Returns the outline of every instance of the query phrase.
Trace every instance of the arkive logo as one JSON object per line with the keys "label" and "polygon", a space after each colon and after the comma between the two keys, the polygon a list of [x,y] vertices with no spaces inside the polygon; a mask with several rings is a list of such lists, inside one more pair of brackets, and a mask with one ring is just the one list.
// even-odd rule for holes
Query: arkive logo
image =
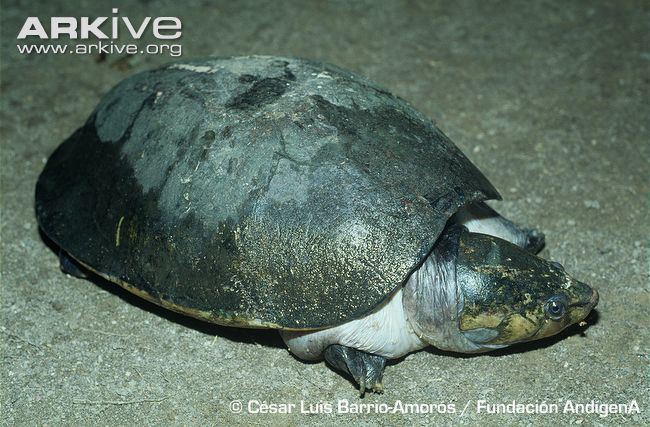
{"label": "arkive logo", "polygon": [[[145,17],[140,20],[118,15],[119,10],[113,7],[111,16],[93,17],[49,17],[49,24],[34,16],[27,17],[16,38],[20,41],[16,46],[19,53],[24,55],[37,54],[54,54],[99,55],[103,57],[112,54],[132,56],[140,54],[182,56],[182,45],[175,40],[182,36],[182,23],[178,17]],[[140,43],[140,39],[151,40],[153,36],[156,42]]]}
{"label": "arkive logo", "polygon": [[[27,18],[16,39],[25,39],[29,37],[37,37],[41,39],[58,39],[66,36],[70,39],[74,40],[78,39],[85,40],[91,37],[102,40],[110,39],[117,40],[122,34],[129,35],[134,39],[138,40],[149,30],[156,39],[165,40],[177,39],[181,37],[182,23],[178,17],[146,17],[140,22],[132,22],[130,18],[123,16],[99,17],[93,19],[89,17],[50,17],[49,34],[40,19],[32,16]],[[112,8],[113,15],[118,14],[118,8]]]}

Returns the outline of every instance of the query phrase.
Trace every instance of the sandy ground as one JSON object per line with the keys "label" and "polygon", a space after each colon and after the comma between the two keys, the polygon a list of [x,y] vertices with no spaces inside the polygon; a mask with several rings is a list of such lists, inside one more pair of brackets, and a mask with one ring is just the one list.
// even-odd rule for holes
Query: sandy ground
{"label": "sandy ground", "polygon": [[[181,317],[142,301],[109,284],[68,278],[59,271],[56,254],[40,238],[33,212],[33,185],[49,153],[82,123],[103,94],[126,75],[173,60],[168,55],[107,55],[20,55],[15,37],[27,16],[111,16],[111,8],[88,1],[42,2],[2,1],[1,79],[2,155],[2,279],[1,283],[2,341],[2,424],[189,424],[202,423],[373,424],[418,423],[642,424],[650,422],[648,403],[648,208],[650,40],[648,26],[650,11],[648,2],[402,2],[368,3],[190,2],[152,0],[138,3],[113,2],[123,15],[139,21],[145,16],[177,16],[183,21],[182,58],[210,55],[273,54],[304,56],[335,63],[370,76],[432,117],[500,189],[506,199],[497,206],[507,216],[547,232],[545,255],[563,263],[569,272],[599,289],[601,301],[587,328],[572,328],[555,338],[490,355],[463,357],[431,350],[413,354],[386,369],[384,395],[368,395],[361,401],[351,383],[320,363],[306,364],[290,356],[275,332],[227,329]],[[345,402],[395,406],[395,402],[455,405],[457,414],[378,414],[369,406],[365,414],[337,413],[338,403]],[[558,403],[558,414],[508,415],[477,413],[477,400],[493,403]],[[577,403],[638,403],[641,413],[607,415],[562,413],[567,400]],[[290,415],[246,414],[250,401],[252,410],[260,407],[254,401],[296,405]],[[300,414],[300,403],[324,413],[331,404],[333,414]],[[243,403],[242,415],[231,410],[231,401]]]}

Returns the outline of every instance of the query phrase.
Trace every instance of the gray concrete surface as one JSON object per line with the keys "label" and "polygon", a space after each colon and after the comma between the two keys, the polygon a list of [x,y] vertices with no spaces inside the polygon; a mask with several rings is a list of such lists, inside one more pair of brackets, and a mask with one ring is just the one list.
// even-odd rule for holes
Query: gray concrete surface
{"label": "gray concrete surface", "polygon": [[[650,12],[649,2],[483,2],[217,2],[143,1],[98,3],[80,0],[63,2],[2,1],[1,55],[2,225],[1,336],[2,347],[1,424],[268,424],[477,424],[646,424],[650,422],[648,404],[648,221],[650,138],[649,124]],[[127,58],[117,55],[20,55],[15,37],[27,16],[111,16],[111,5],[133,20],[148,16],[179,16],[183,23],[183,57],[258,53],[304,56],[335,63],[370,76],[426,113],[462,148],[502,192],[506,200],[495,205],[508,216],[547,232],[545,255],[563,263],[569,272],[599,289],[601,301],[587,328],[573,328],[555,338],[490,355],[463,357],[431,350],[413,354],[385,370],[386,393],[359,399],[353,385],[321,363],[306,364],[292,357],[274,332],[227,329],[190,320],[145,303],[110,284],[76,280],[60,273],[56,255],[40,238],[33,214],[33,190],[38,173],[56,145],[81,125],[102,94],[127,75],[171,60],[168,56],[144,55]],[[455,404],[458,412],[470,401],[465,414],[300,414],[300,404],[333,404],[345,399],[368,404],[423,403]],[[558,403],[560,414],[512,415],[476,413],[479,398],[494,403]],[[567,399],[578,403],[639,403],[641,414],[565,414],[561,412]],[[299,405],[288,415],[234,414],[228,407],[232,400],[255,400]]]}

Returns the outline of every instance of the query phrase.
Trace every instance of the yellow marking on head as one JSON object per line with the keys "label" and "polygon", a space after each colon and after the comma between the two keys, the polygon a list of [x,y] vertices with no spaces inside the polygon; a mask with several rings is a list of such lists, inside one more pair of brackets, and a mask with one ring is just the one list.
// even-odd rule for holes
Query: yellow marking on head
{"label": "yellow marking on head", "polygon": [[470,316],[468,315],[462,316],[460,323],[460,330],[467,330],[479,328],[494,328],[498,326],[502,321],[504,317],[503,313],[499,313],[489,314],[482,313],[475,316]]}
{"label": "yellow marking on head", "polygon": [[115,246],[118,247],[120,246],[120,235],[122,223],[124,219],[124,216],[121,216],[118,222],[115,239]]}
{"label": "yellow marking on head", "polygon": [[538,323],[517,313],[512,313],[504,323],[504,327],[500,336],[491,342],[497,344],[507,344],[515,342],[530,340],[536,333],[540,327]]}

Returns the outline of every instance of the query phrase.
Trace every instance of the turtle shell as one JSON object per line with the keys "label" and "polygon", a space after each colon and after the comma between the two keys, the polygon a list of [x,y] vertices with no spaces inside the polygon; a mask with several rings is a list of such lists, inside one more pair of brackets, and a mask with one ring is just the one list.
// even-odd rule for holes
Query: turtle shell
{"label": "turtle shell", "polygon": [[254,56],[221,59],[213,58],[173,64],[132,76],[118,84],[104,97],[85,124],[61,144],[50,157],[36,186],[36,213],[42,231],[72,257],[95,272],[160,305],[215,323],[238,326],[308,329],[335,325],[366,315],[388,297],[427,256],[449,217],[464,203],[500,197],[488,180],[432,122],[399,98],[364,77],[327,64],[300,59]]}

